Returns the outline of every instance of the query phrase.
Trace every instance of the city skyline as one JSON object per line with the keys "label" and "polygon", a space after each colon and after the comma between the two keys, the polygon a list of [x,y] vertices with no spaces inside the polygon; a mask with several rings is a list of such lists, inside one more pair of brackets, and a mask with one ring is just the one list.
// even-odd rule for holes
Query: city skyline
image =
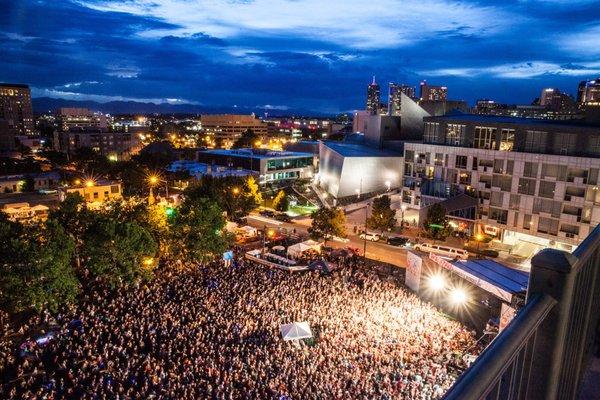
{"label": "city skyline", "polygon": [[104,102],[118,100],[254,107],[276,110],[302,108],[331,113],[364,108],[364,89],[374,74],[381,85],[393,82],[415,85],[425,79],[432,85],[448,86],[448,98],[465,100],[473,105],[477,98],[490,98],[499,102],[528,104],[539,95],[542,88],[552,86],[575,96],[579,81],[600,76],[599,50],[595,40],[600,28],[593,16],[597,1],[568,2],[564,0],[491,2],[439,0],[397,2],[389,0],[375,5],[360,2],[319,4],[311,0],[280,2],[265,0],[230,3],[220,1],[185,3],[179,0],[117,2],[113,1],[13,2],[2,0],[1,33],[5,57],[0,62],[0,81],[26,83],[32,87],[32,95]]}

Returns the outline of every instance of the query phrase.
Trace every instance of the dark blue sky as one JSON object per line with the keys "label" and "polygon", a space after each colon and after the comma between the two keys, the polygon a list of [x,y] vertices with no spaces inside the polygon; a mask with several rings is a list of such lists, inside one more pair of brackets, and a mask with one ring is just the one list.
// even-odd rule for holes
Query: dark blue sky
{"label": "dark blue sky", "polygon": [[485,97],[505,102],[529,103],[545,87],[557,87],[574,94],[579,80],[600,76],[600,1],[552,0],[455,1],[450,0],[237,0],[0,0],[0,81],[29,83],[35,95],[103,101],[126,99],[161,102],[188,102],[209,105],[312,109],[327,112],[347,111],[364,107],[365,88],[374,74],[383,87],[389,81],[417,85],[421,79],[449,86],[449,98],[469,100]]}

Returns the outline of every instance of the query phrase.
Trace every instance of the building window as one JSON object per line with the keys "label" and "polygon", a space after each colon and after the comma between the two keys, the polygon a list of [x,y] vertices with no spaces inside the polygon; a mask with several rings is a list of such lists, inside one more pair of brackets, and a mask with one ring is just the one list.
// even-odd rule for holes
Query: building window
{"label": "building window", "polygon": [[596,155],[600,155],[600,136],[590,136],[589,139],[588,148],[590,153]]}
{"label": "building window", "polygon": [[413,150],[405,150],[405,161],[410,162],[414,162],[415,154]]}
{"label": "building window", "polygon": [[491,186],[499,188],[503,191],[509,192],[511,191],[512,183],[512,176],[508,175],[493,175],[492,182]]}
{"label": "building window", "polygon": [[544,233],[556,236],[558,233],[558,229],[559,221],[557,220],[548,218],[540,217],[538,223],[537,231],[541,233]]}
{"label": "building window", "polygon": [[533,178],[537,178],[538,172],[538,163],[529,162],[525,162],[524,165],[524,169],[523,176]]}
{"label": "building window", "polygon": [[527,152],[544,153],[546,150],[547,136],[547,132],[541,131],[532,131],[528,130],[526,133],[525,148],[523,149]]}
{"label": "building window", "polygon": [[504,173],[504,160],[495,159],[494,162],[494,168],[492,172],[501,174]]}
{"label": "building window", "polygon": [[520,208],[520,195],[512,194],[510,195],[509,204],[509,208],[515,210],[521,209]]}
{"label": "building window", "polygon": [[546,181],[540,181],[538,196],[548,198],[554,198],[556,182]]}
{"label": "building window", "polygon": [[523,229],[526,230],[530,230],[532,225],[533,225],[532,216],[531,214],[524,214],[523,225]]}
{"label": "building window", "polygon": [[502,192],[497,192],[493,191],[492,193],[491,191],[490,201],[490,205],[493,206],[498,207],[502,207],[503,205],[504,193]]}
{"label": "building window", "polygon": [[443,164],[443,160],[444,158],[442,153],[435,153],[434,163],[438,166],[442,166]]}
{"label": "building window", "polygon": [[467,168],[467,156],[465,156],[457,155],[456,158],[455,162],[455,166],[456,168],[465,169]]}
{"label": "building window", "polygon": [[113,185],[110,187],[112,195],[113,194],[115,194],[119,193],[119,186],[117,185]]}
{"label": "building window", "polygon": [[534,198],[533,211],[534,214],[545,213],[549,214],[553,217],[558,218],[560,217],[561,211],[562,202],[549,200],[550,199]]}
{"label": "building window", "polygon": [[501,132],[501,136],[499,150],[504,151],[512,151],[514,147],[515,135],[515,130],[513,129],[502,129]]}
{"label": "building window", "polygon": [[507,174],[511,174],[513,173],[514,165],[514,160],[507,160],[506,173]]}
{"label": "building window", "polygon": [[476,126],[475,128],[474,143],[474,147],[480,149],[495,149],[495,142],[494,138],[496,133],[496,128],[490,127],[484,127]]}
{"label": "building window", "polygon": [[439,123],[427,122],[424,125],[424,142],[429,143],[438,143],[439,141],[439,132],[440,130]]}
{"label": "building window", "polygon": [[465,140],[465,136],[466,126],[457,124],[448,124],[446,131],[446,144],[456,146],[463,145]]}
{"label": "building window", "polygon": [[498,223],[506,225],[507,223],[508,211],[506,210],[490,207],[489,219],[494,220]]}
{"label": "building window", "polygon": [[519,179],[518,192],[520,194],[531,195],[535,195],[536,184],[536,180],[532,179],[522,178]]}
{"label": "building window", "polygon": [[565,133],[556,133],[554,136],[554,149],[553,149],[556,154],[563,154],[565,155],[574,153],[576,149],[576,145],[577,135],[573,134]]}

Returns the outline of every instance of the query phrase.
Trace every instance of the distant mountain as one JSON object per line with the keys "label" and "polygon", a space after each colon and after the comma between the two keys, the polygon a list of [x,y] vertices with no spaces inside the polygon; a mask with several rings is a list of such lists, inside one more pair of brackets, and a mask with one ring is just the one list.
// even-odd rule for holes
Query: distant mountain
{"label": "distant mountain", "polygon": [[44,97],[32,98],[33,112],[42,113],[52,112],[61,107],[78,107],[113,114],[148,114],[152,113],[163,114],[207,114],[224,113],[249,114],[253,112],[258,116],[263,116],[266,111],[269,116],[329,116],[329,114],[303,109],[288,109],[284,110],[276,109],[270,109],[255,107],[210,106],[195,105],[193,104],[146,103],[131,101],[114,101],[103,103],[92,101],[84,101],[72,100]]}

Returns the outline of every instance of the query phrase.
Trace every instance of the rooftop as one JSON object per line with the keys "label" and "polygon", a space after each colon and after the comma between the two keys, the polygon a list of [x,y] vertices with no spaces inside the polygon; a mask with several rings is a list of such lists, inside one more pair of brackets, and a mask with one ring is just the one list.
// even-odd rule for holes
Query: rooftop
{"label": "rooftop", "polygon": [[302,152],[279,151],[264,149],[215,149],[211,150],[206,150],[202,153],[229,156],[235,157],[268,159],[277,158],[309,157],[313,157],[314,154]]}
{"label": "rooftop", "polygon": [[375,148],[363,145],[331,141],[324,141],[323,144],[332,150],[345,157],[403,157],[402,153],[388,150]]}
{"label": "rooftop", "polygon": [[528,289],[529,274],[525,272],[514,269],[492,260],[486,259],[470,259],[468,260],[460,260],[451,262],[454,266],[495,286],[503,289],[508,292],[514,294],[524,292]]}
{"label": "rooftop", "polygon": [[530,125],[562,126],[579,127],[599,128],[600,126],[591,124],[589,122],[577,120],[549,120],[529,118],[502,116],[470,114],[453,114],[455,115],[450,115],[431,117],[425,117],[426,121],[442,120],[475,122],[488,123]]}

